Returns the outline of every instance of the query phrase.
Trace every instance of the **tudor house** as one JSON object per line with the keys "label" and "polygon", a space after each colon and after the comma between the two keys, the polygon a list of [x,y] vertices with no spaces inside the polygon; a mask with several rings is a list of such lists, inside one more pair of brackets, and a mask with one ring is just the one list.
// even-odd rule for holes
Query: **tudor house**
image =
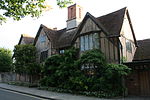
{"label": "tudor house", "polygon": [[[123,63],[127,65],[133,69],[133,72],[127,77],[126,84],[128,88],[128,93],[132,95],[149,95],[150,97],[150,79],[149,81],[150,71],[146,69],[150,68],[150,53],[148,53],[150,45],[150,41],[148,40],[139,41],[137,42],[128,10],[126,7],[116,11],[99,17],[95,17],[88,12],[87,12],[85,16],[83,18],[83,8],[80,6],[76,4],[73,5],[68,7],[68,18],[66,22],[67,26],[63,29],[57,30],[56,28],[52,29],[47,27],[41,24],[34,40],[33,44],[37,49],[37,63],[41,63],[48,57],[55,54],[59,54],[64,53],[64,50],[69,48],[73,46],[80,49],[80,54],[85,51],[90,50],[96,48],[96,49],[100,49],[104,54],[106,58],[109,63]],[[24,43],[22,38],[21,37],[19,44],[23,44]],[[88,68],[88,65],[83,66]]]}
{"label": "tudor house", "polygon": [[40,62],[44,61],[47,57],[57,53],[63,53],[65,49],[70,48],[68,47],[74,46],[78,48],[80,48],[80,53],[85,52],[83,51],[89,50],[94,48],[99,49],[103,52],[108,62],[113,63],[121,63],[122,58],[126,59],[127,62],[131,62],[133,58],[136,48],[137,44],[136,40],[127,8],[123,8],[119,10],[103,16],[97,17],[95,17],[89,13],[88,13],[83,17],[82,11],[82,7],[78,5],[75,4],[69,7],[68,8],[68,14],[67,27],[63,29],[59,30],[55,29],[51,29],[43,25],[41,25],[38,31],[34,41],[34,45],[36,46],[37,50],[37,58],[38,62]]}

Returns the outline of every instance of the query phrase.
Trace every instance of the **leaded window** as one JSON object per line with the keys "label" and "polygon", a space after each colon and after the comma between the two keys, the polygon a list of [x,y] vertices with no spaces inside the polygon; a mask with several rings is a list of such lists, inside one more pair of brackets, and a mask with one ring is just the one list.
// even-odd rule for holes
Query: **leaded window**
{"label": "leaded window", "polygon": [[128,40],[126,40],[126,50],[131,53],[132,53],[132,46],[130,41]]}
{"label": "leaded window", "polygon": [[80,37],[80,50],[83,51],[89,50],[92,49],[98,49],[100,44],[99,41],[99,34],[97,33],[92,34],[83,36]]}
{"label": "leaded window", "polygon": [[40,42],[42,43],[46,41],[46,35],[41,35],[40,38]]}

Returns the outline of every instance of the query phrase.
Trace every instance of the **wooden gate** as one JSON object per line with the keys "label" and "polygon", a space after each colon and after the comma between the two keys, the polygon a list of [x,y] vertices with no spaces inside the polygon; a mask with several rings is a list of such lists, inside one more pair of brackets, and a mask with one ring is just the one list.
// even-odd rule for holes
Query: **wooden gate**
{"label": "wooden gate", "polygon": [[144,70],[146,71],[140,71],[139,73],[139,77],[140,91],[140,95],[145,96],[150,96],[150,71],[148,70]]}
{"label": "wooden gate", "polygon": [[126,79],[126,85],[128,89],[128,94],[131,95],[135,95],[146,96],[150,96],[150,70],[141,70],[137,69],[139,70],[134,70]]}

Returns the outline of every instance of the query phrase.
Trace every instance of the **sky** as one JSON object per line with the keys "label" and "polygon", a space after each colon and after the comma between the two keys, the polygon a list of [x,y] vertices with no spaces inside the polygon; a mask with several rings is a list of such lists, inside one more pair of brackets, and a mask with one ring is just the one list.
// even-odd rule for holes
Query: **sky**
{"label": "sky", "polygon": [[[67,8],[60,9],[56,4],[56,0],[47,0],[47,2],[50,6],[51,4],[52,9],[43,13],[40,18],[37,19],[37,18],[26,17],[20,21],[15,21],[11,19],[8,19],[8,21],[0,26],[0,47],[9,48],[7,49],[13,50],[15,45],[18,44],[21,34],[27,34],[31,36],[35,37],[39,28],[40,25],[43,24],[48,27],[50,28],[54,28],[57,27],[57,29],[61,29],[66,27],[67,13]],[[140,40],[150,38],[150,5],[149,7],[150,1],[148,0],[73,0],[73,2],[83,7],[83,13],[85,16],[86,12],[87,12],[91,13],[93,16],[98,17],[112,12],[120,9],[127,6],[131,20],[135,34],[137,40]]]}

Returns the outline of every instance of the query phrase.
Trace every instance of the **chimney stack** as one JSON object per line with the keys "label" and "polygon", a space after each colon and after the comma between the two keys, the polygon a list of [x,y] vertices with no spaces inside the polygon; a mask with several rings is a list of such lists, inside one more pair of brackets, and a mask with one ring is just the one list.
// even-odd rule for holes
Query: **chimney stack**
{"label": "chimney stack", "polygon": [[82,21],[83,15],[82,13],[83,9],[82,7],[76,4],[69,6],[68,9],[68,15],[67,26],[67,30],[69,30],[77,27],[80,23]]}

